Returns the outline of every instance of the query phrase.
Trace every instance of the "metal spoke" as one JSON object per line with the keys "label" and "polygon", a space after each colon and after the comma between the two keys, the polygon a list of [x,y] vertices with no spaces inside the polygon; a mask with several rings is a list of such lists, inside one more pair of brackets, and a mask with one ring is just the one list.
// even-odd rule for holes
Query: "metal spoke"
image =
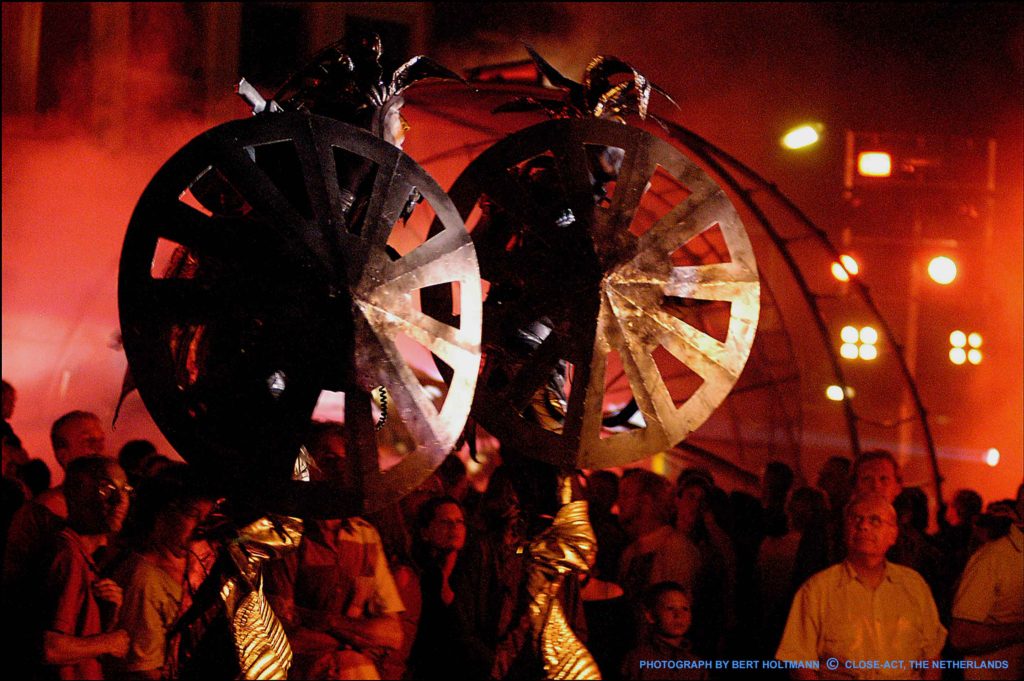
{"label": "metal spoke", "polygon": [[638,258],[655,259],[672,252],[711,227],[717,222],[728,199],[721,190],[709,192],[695,192],[661,218],[647,231],[640,238]]}
{"label": "metal spoke", "polygon": [[213,216],[209,217],[197,210],[179,201],[169,201],[154,217],[152,228],[156,234],[185,247],[199,254],[220,257],[228,256],[247,236],[251,239],[251,234],[246,233],[253,223],[244,219]]}
{"label": "metal spoke", "polygon": [[661,424],[670,422],[675,410],[674,405],[650,353],[653,348],[644,338],[637,333],[635,324],[630,324],[630,318],[643,313],[638,310],[628,311],[628,302],[615,300],[613,295],[609,295],[610,306],[615,309],[621,332],[621,343],[613,346],[619,352],[631,390],[650,428],[661,429]]}
{"label": "metal spoke", "polygon": [[734,382],[742,368],[741,362],[738,367],[734,355],[728,351],[726,344],[685,322],[662,311],[652,311],[650,320],[669,332],[663,339],[661,344],[681,362],[705,380]]}
{"label": "metal spoke", "polygon": [[446,230],[432,237],[401,258],[386,267],[388,282],[384,285],[393,290],[402,287],[413,289],[452,281],[452,273],[458,271],[476,251],[466,233],[455,230]]}
{"label": "metal spoke", "polygon": [[144,288],[139,300],[145,300],[150,306],[140,313],[149,319],[158,319],[177,324],[188,324],[201,323],[209,320],[228,306],[229,302],[224,300],[223,293],[216,294],[205,284],[192,279],[176,278],[151,280]]}
{"label": "metal spoke", "polygon": [[314,124],[310,135],[296,138],[295,143],[300,166],[306,182],[306,188],[314,218],[329,231],[340,226],[337,219],[343,214],[343,210],[333,147],[322,135],[319,126]]}
{"label": "metal spoke", "polygon": [[759,291],[759,282],[757,276],[747,268],[737,263],[716,263],[705,265],[674,267],[669,280],[664,287],[664,293],[671,296],[704,300],[731,301],[746,297]]}
{"label": "metal spoke", "polygon": [[[597,210],[598,218],[595,225],[600,229],[600,233],[595,234],[595,239],[610,238],[611,233],[618,232],[627,234],[636,212],[647,189],[647,185],[656,171],[657,163],[652,159],[646,146],[635,142],[625,148],[625,154],[610,205],[607,210]],[[628,230],[621,230],[624,225]]]}
{"label": "metal spoke", "polygon": [[294,230],[295,236],[301,236],[306,221],[276,185],[249,156],[245,148],[225,145],[220,145],[215,152],[216,167],[235,190],[255,209],[264,216],[279,221]]}
{"label": "metal spoke", "polygon": [[474,360],[475,354],[474,350],[479,341],[475,336],[474,329],[459,329],[449,326],[413,309],[393,306],[388,310],[368,302],[356,301],[370,325],[379,336],[393,337],[396,333],[401,332],[425,347],[454,368],[463,367]]}
{"label": "metal spoke", "polygon": [[361,233],[362,238],[372,244],[383,246],[386,242],[404,207],[407,203],[413,187],[404,181],[398,172],[399,158],[397,157],[378,167]]}

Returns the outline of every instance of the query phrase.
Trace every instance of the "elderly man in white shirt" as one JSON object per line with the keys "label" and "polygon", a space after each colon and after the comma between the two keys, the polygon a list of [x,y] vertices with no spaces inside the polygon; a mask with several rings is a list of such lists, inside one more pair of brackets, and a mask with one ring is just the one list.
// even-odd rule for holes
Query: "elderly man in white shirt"
{"label": "elderly man in white shirt", "polygon": [[846,508],[844,536],[847,550],[846,560],[811,577],[796,593],[776,658],[783,661],[820,663],[819,669],[792,668],[793,679],[940,679],[942,670],[927,664],[938,657],[946,638],[946,631],[939,621],[937,609],[928,586],[916,571],[884,560],[886,552],[896,540],[898,531],[896,513],[885,497],[876,494],[855,497]]}

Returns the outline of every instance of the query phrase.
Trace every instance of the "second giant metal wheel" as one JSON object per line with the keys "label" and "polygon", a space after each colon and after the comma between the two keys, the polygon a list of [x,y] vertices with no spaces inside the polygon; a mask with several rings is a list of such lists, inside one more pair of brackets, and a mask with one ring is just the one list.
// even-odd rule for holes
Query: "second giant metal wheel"
{"label": "second giant metal wheel", "polygon": [[[484,308],[483,341],[485,364],[473,403],[472,417],[508,447],[560,466],[591,468],[624,465],[676,445],[709,417],[738,380],[753,343],[759,311],[759,278],[750,242],[732,202],[703,170],[672,146],[640,129],[606,121],[557,120],[536,125],[505,138],[480,155],[461,174],[448,193],[471,232],[488,292]],[[643,428],[613,433],[603,428],[606,369],[611,353],[617,355],[643,419]],[[677,255],[688,242],[714,228],[728,251],[727,262],[684,264]],[[679,198],[640,229],[635,217],[655,176],[680,186]],[[718,338],[687,320],[686,308],[706,300],[729,305],[725,338]],[[554,374],[565,374],[567,397],[559,419],[536,419],[533,409]],[[660,352],[692,372],[699,385],[682,399],[668,387],[668,380],[654,358]],[[450,298],[442,288],[424,297],[424,309],[439,319],[454,320]],[[622,163],[612,181],[600,183],[597,161],[608,149],[617,150]],[[525,334],[533,337],[533,347],[510,353],[510,344]]]}

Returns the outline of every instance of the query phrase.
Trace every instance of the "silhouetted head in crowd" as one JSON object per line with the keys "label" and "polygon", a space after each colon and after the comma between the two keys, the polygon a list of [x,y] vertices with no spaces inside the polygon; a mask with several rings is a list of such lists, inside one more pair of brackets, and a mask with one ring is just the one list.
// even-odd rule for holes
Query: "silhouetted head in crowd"
{"label": "silhouetted head in crowd", "polygon": [[445,494],[460,501],[464,499],[469,487],[469,481],[465,464],[458,456],[452,453],[445,458],[435,472],[436,477],[440,480]]}
{"label": "silhouetted head in crowd", "polygon": [[98,417],[94,413],[76,410],[63,415],[52,424],[50,433],[51,441],[56,460],[62,468],[67,469],[70,462],[78,458],[88,456],[101,456],[105,453],[106,437]]}
{"label": "silhouetted head in crowd", "polygon": [[762,482],[762,501],[766,508],[778,507],[783,508],[794,479],[794,473],[791,467],[780,461],[769,461],[766,466]]}
{"label": "silhouetted head in crowd", "polygon": [[764,528],[764,518],[763,509],[759,500],[753,495],[739,490],[735,490],[727,494],[729,513],[733,520],[734,540],[742,539],[747,542],[758,541]]}
{"label": "silhouetted head in crowd", "polygon": [[455,498],[450,496],[431,498],[421,506],[417,515],[416,524],[417,539],[432,553],[443,554],[461,550],[465,546],[466,536],[465,517],[461,506]]}
{"label": "silhouetted head in crowd", "polygon": [[928,497],[919,487],[907,487],[902,490],[893,501],[893,505],[897,513],[898,522],[902,526],[906,525],[914,528],[921,532],[926,530],[928,523]]}
{"label": "silhouetted head in crowd", "polygon": [[20,438],[11,431],[4,434],[2,440],[2,474],[6,477],[16,477],[18,474],[18,469],[29,461],[29,456],[23,447]]}
{"label": "silhouetted head in crowd", "polygon": [[712,486],[704,476],[694,475],[686,478],[682,478],[677,485],[675,495],[675,528],[687,534],[691,534],[701,527],[703,515],[709,506],[708,496]]}
{"label": "silhouetted head in crowd", "polygon": [[354,489],[346,462],[346,445],[344,424],[332,422],[314,422],[311,426],[310,433],[307,439],[306,446],[311,458],[310,477],[312,481],[328,481],[341,484],[344,489]]}
{"label": "silhouetted head in crowd", "polygon": [[650,586],[644,593],[643,602],[645,618],[653,634],[678,645],[689,629],[692,620],[691,613],[691,599],[685,588],[677,582],[663,581]]}
{"label": "silhouetted head in crowd", "polygon": [[955,514],[955,518],[950,519],[955,525],[960,526],[970,524],[977,515],[981,513],[983,506],[983,501],[981,496],[976,491],[969,489],[961,489],[956,492],[953,499],[952,509]]}
{"label": "silhouetted head in crowd", "polygon": [[548,527],[561,505],[558,486],[559,471],[555,466],[524,455],[506,446],[501,447],[502,464],[509,481],[513,488],[518,502],[527,536],[532,538]]}
{"label": "silhouetted head in crowd", "polygon": [[683,482],[692,478],[698,478],[704,481],[708,488],[715,486],[714,476],[709,469],[699,466],[691,466],[681,471],[677,477],[676,484],[677,488],[681,486]]}
{"label": "silhouetted head in crowd", "polygon": [[587,481],[588,483],[586,493],[591,512],[606,515],[610,513],[618,497],[620,482],[619,478],[613,471],[605,470],[596,470],[589,475]]}
{"label": "silhouetted head in crowd", "polygon": [[671,516],[671,486],[667,479],[649,470],[638,468],[625,470],[619,486],[618,504],[619,508],[619,517],[624,526],[635,538],[669,523]]}
{"label": "silhouetted head in crowd", "polygon": [[853,495],[878,494],[884,497],[891,504],[899,493],[902,487],[902,480],[899,466],[893,454],[887,450],[878,449],[865,452],[859,455],[854,462],[851,475],[853,482]]}
{"label": "silhouetted head in crowd", "polygon": [[141,547],[148,550],[165,551],[178,558],[184,557],[189,549],[189,543],[193,533],[211,511],[215,503],[214,495],[205,489],[203,483],[189,466],[183,463],[173,463],[153,477],[142,480],[138,488],[132,514],[132,534]]}
{"label": "silhouetted head in crowd", "polygon": [[132,483],[137,484],[142,477],[146,460],[158,453],[156,447],[152,442],[142,439],[128,441],[122,446],[118,454],[118,462]]}
{"label": "silhouetted head in crowd", "polygon": [[801,487],[794,491],[787,506],[787,513],[789,520],[790,529],[801,532],[817,523],[824,522],[827,506],[824,494],[821,490],[809,487]]}
{"label": "silhouetted head in crowd", "polygon": [[12,418],[16,402],[17,393],[13,386],[4,379],[2,382],[2,413],[4,421],[8,421]]}
{"label": "silhouetted head in crowd", "polygon": [[52,475],[48,465],[42,459],[31,459],[18,467],[16,477],[22,481],[34,497],[49,489],[52,483]]}
{"label": "silhouetted head in crowd", "polygon": [[896,512],[890,502],[882,495],[869,493],[855,496],[847,505],[844,516],[845,536],[847,555],[854,560],[868,560],[872,562],[883,560],[886,552],[895,544],[898,534],[898,528]]}
{"label": "silhouetted head in crowd", "polygon": [[133,491],[122,469],[114,460],[99,456],[83,456],[72,460],[67,465],[64,486],[64,494],[67,502],[69,526],[79,534],[91,536],[117,533],[121,528],[127,515]]}
{"label": "silhouetted head in crowd", "polygon": [[525,534],[524,519],[520,500],[512,479],[512,470],[504,463],[493,470],[481,500],[480,512],[485,531],[502,538],[507,543],[513,543],[522,539]]}
{"label": "silhouetted head in crowd", "polygon": [[848,501],[852,488],[851,481],[851,460],[845,457],[833,456],[825,462],[820,470],[815,485],[827,494],[830,507],[834,509],[842,509]]}
{"label": "silhouetted head in crowd", "polygon": [[987,507],[986,512],[977,515],[974,519],[972,535],[976,543],[986,543],[1006,536],[1009,532],[1016,519],[1016,512],[1009,512],[1009,505],[1001,502],[994,502]]}

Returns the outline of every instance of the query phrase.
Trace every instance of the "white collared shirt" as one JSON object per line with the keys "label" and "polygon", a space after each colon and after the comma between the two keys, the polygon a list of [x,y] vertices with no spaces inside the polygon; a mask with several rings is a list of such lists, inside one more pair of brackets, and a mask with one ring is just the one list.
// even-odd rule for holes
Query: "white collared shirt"
{"label": "white collared shirt", "polygon": [[[801,586],[794,599],[776,659],[803,661],[820,660],[822,678],[885,679],[920,678],[922,671],[910,669],[910,661],[937,659],[945,641],[946,631],[939,621],[937,609],[928,586],[918,573],[910,568],[886,562],[884,576],[878,588],[872,589],[861,581],[852,565],[846,561],[817,573]],[[875,668],[874,663],[901,661],[903,667]],[[829,658],[835,658],[839,668],[830,671],[825,664]]]}

